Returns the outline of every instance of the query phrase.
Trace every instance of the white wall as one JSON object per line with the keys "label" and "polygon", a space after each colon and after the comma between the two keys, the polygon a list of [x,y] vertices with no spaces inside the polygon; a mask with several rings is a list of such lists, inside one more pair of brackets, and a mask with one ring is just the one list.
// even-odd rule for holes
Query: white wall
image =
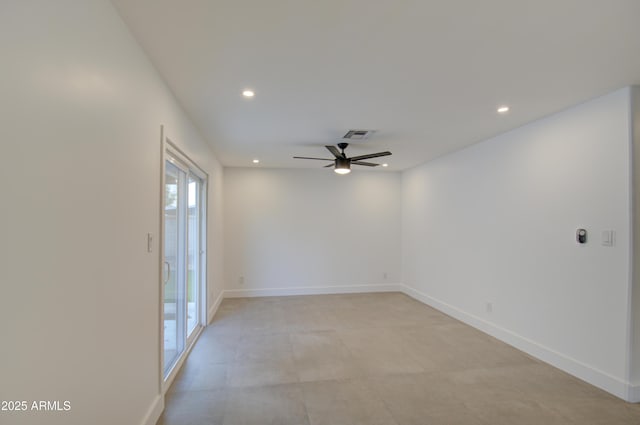
{"label": "white wall", "polygon": [[[414,295],[537,356],[623,397],[627,388],[629,258],[630,254],[630,186],[629,89],[623,89],[402,173],[403,281]],[[606,229],[616,230],[616,247],[601,246],[601,232]],[[574,231],[582,227],[590,231],[587,245],[577,245]],[[493,313],[487,312],[486,302],[493,303]]]}
{"label": "white wall", "polygon": [[[347,176],[340,176],[327,169],[291,169],[225,168],[224,190],[225,242],[225,279],[227,287],[237,294],[309,293],[312,288],[322,288],[320,292],[349,290],[358,285],[381,285],[400,282],[400,173],[355,170]],[[244,285],[239,284],[240,276],[244,276]]]}
{"label": "white wall", "polygon": [[640,271],[637,267],[640,263],[640,193],[637,192],[640,187],[640,141],[640,86],[632,87],[631,106],[632,134],[631,132],[633,151],[633,186],[632,197],[634,202],[633,217],[633,229],[634,233],[633,252],[633,284],[630,297],[631,315],[630,343],[632,348],[630,361],[629,365],[630,369],[630,378],[633,385],[630,398],[640,402]]}
{"label": "white wall", "polygon": [[146,253],[146,232],[159,236],[160,180],[160,127],[163,123],[176,142],[211,176],[210,254],[212,298],[221,290],[220,235],[221,167],[152,67],[109,2],[101,0],[10,0],[0,3],[0,55],[3,65],[0,81],[0,138],[2,146],[0,228],[0,400],[70,400],[70,412],[0,412],[0,423],[23,424],[142,424],[150,410],[161,405],[159,382],[159,271],[158,236],[152,253]]}

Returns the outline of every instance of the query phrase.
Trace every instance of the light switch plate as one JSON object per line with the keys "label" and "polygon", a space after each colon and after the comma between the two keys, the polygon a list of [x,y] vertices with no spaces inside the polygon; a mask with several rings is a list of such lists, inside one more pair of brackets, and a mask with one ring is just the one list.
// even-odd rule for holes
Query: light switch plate
{"label": "light switch plate", "polygon": [[608,246],[610,247],[615,245],[615,231],[611,230],[604,230],[606,231],[602,231],[602,245],[604,246]]}

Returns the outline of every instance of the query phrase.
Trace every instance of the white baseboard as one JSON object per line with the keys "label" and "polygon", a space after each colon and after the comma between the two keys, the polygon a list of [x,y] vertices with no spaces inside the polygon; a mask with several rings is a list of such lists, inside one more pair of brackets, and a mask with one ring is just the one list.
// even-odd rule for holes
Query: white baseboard
{"label": "white baseboard", "polygon": [[211,306],[207,314],[207,325],[211,323],[215,314],[217,311],[222,301],[225,297],[225,292],[224,290],[219,292],[219,294],[217,298]]}
{"label": "white baseboard", "polygon": [[155,425],[160,417],[164,409],[164,398],[162,395],[158,395],[154,400],[143,420],[140,425]]}
{"label": "white baseboard", "polygon": [[310,287],[271,288],[261,289],[229,289],[224,291],[224,298],[258,297],[279,296],[308,295],[333,294],[358,293],[377,292],[401,292],[401,284],[370,284],[368,285],[332,286]]}
{"label": "white baseboard", "polygon": [[629,402],[640,402],[640,386],[632,386],[631,384],[556,351],[478,317],[465,312],[451,305],[441,301],[408,286],[400,284],[401,291],[413,298],[441,311],[510,345],[524,352],[618,397]]}

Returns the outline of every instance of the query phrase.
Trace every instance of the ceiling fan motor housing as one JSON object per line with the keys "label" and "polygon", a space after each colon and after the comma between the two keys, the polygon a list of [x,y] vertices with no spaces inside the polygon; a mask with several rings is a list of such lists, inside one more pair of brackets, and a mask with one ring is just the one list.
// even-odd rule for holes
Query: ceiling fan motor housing
{"label": "ceiling fan motor housing", "polygon": [[335,161],[335,168],[338,169],[350,169],[351,161],[350,159],[346,158],[336,158]]}

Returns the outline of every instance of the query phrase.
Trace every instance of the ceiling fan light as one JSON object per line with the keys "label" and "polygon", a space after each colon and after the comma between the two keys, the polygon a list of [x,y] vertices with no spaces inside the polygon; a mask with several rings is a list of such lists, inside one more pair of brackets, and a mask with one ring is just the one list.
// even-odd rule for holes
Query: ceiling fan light
{"label": "ceiling fan light", "polygon": [[335,167],[334,171],[339,174],[346,174],[350,173],[350,160],[345,158],[336,158],[335,163]]}

